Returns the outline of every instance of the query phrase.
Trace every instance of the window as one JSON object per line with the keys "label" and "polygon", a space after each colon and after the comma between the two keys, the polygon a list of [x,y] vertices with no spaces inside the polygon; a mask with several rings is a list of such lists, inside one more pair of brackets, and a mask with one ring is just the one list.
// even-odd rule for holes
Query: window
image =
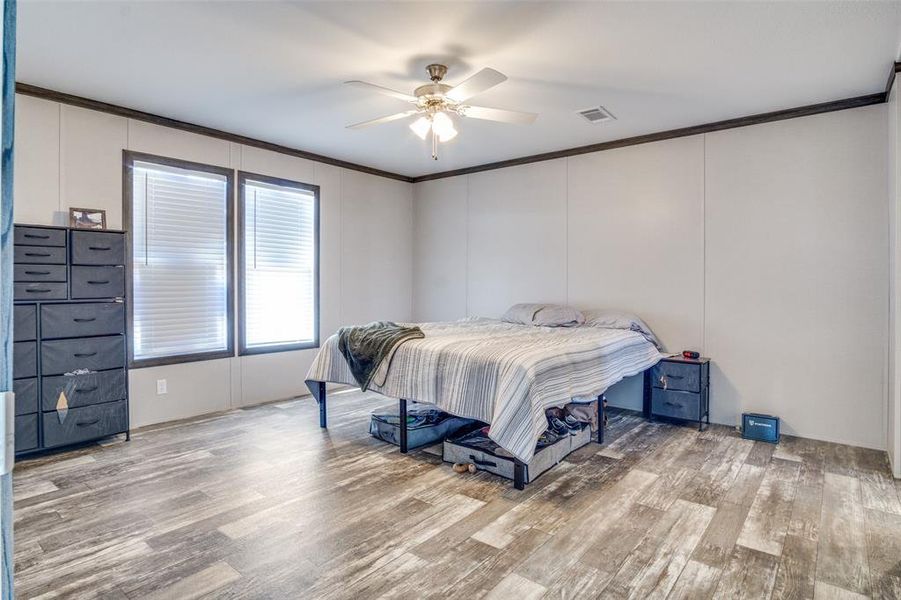
{"label": "window", "polygon": [[239,296],[241,320],[239,328],[239,346],[241,354],[248,354],[318,347],[319,319],[318,261],[319,255],[319,187],[247,173],[239,173]]}
{"label": "window", "polygon": [[135,153],[125,152],[125,215],[130,239],[129,270],[131,297],[129,312],[131,336],[130,361],[133,366],[147,366],[233,356],[231,275],[232,233],[232,170]]}

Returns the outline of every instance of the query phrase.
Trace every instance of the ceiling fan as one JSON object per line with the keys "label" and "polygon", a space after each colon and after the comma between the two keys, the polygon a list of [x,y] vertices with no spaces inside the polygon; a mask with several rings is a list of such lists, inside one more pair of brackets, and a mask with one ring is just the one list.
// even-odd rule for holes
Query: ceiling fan
{"label": "ceiling fan", "polygon": [[454,87],[441,82],[447,73],[447,66],[440,64],[430,64],[426,68],[432,82],[415,88],[412,95],[362,81],[349,81],[345,84],[374,91],[415,105],[413,109],[347,126],[351,129],[357,129],[420,115],[409,127],[423,141],[431,133],[433,159],[438,160],[438,142],[447,142],[457,136],[457,132],[450,115],[517,124],[529,124],[535,121],[538,114],[468,105],[465,101],[505,81],[507,77],[494,69],[485,68]]}

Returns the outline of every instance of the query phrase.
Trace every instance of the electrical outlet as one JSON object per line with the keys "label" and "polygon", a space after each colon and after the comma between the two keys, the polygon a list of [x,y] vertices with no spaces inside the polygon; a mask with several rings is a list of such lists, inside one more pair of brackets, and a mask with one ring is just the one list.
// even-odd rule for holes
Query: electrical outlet
{"label": "electrical outlet", "polygon": [[162,395],[167,394],[167,379],[157,379],[157,394]]}

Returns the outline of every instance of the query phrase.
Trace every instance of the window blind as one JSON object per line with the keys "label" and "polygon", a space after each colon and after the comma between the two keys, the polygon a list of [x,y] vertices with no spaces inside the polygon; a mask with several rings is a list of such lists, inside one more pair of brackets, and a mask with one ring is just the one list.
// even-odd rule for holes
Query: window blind
{"label": "window blind", "polygon": [[228,181],[224,175],[135,161],[133,167],[132,211],[133,345],[135,361],[229,350],[228,285]]}
{"label": "window blind", "polygon": [[243,192],[243,314],[244,324],[243,347],[249,349],[287,345],[292,347],[315,344],[318,336],[316,266],[317,262],[316,195],[309,190],[245,178]]}

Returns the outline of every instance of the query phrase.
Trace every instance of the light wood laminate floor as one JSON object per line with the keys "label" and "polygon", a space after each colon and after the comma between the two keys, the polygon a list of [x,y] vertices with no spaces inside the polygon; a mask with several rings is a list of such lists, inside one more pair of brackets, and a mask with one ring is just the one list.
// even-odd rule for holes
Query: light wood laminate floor
{"label": "light wood laminate floor", "polygon": [[701,433],[690,427],[645,421],[631,413],[613,412],[606,446],[588,445],[519,493],[507,482],[485,473],[459,475],[428,450],[404,455],[368,436],[368,416],[374,407],[392,404],[380,397],[355,391],[331,396],[329,431],[319,430],[315,403],[309,398],[252,408],[135,433],[131,442],[118,441],[19,463],[14,474],[17,597],[22,598],[446,598],[473,599],[674,598],[901,598],[901,486],[891,478],[883,452],[786,437],[779,446],[744,440],[722,425]]}

